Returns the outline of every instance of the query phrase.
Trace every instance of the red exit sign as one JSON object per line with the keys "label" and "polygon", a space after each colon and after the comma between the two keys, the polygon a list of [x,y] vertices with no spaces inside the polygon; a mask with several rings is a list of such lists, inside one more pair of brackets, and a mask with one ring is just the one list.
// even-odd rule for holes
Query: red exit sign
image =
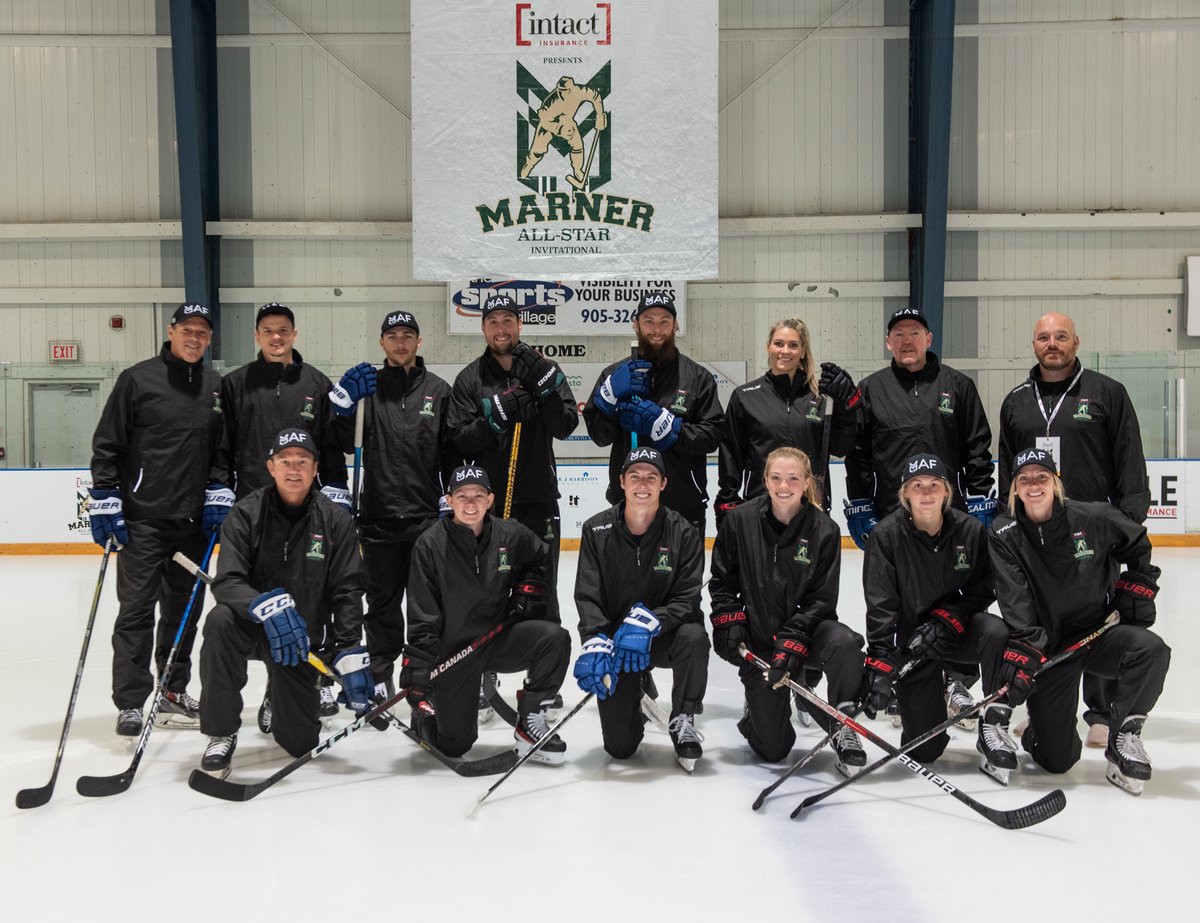
{"label": "red exit sign", "polygon": [[49,362],[81,362],[81,341],[49,341]]}

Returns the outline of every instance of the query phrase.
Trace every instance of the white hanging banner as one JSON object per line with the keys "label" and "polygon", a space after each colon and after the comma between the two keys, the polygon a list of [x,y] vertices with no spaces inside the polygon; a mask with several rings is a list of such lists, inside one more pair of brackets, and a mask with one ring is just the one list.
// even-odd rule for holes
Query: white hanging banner
{"label": "white hanging banner", "polygon": [[595,2],[591,0],[440,0],[412,4],[413,188],[413,265],[418,279],[451,282],[480,276],[594,280],[665,278],[680,281],[717,276],[717,0]]}

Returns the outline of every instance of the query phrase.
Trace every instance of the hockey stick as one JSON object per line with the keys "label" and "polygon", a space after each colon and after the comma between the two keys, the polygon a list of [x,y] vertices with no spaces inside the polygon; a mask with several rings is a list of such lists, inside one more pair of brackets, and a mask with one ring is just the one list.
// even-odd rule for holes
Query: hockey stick
{"label": "hockey stick", "polygon": [[356,519],[359,512],[359,493],[362,465],[364,428],[365,413],[364,400],[360,400],[356,408],[354,442],[354,460],[352,477],[351,500],[351,513]]}
{"label": "hockey stick", "polygon": [[514,485],[522,428],[522,424],[519,420],[514,426],[508,470],[503,515],[506,520],[510,517],[514,491]]}
{"label": "hockey stick", "polygon": [[106,542],[87,623],[84,634],[76,671],[52,772],[49,782],[41,787],[20,790],[16,796],[16,807],[26,809],[42,806],[52,797],[64,754],[65,746],[78,696],[81,680],[107,569],[110,554],[114,544],[114,538],[110,535]]}
{"label": "hockey stick", "polygon": [[[947,781],[915,761],[888,742],[823,700],[789,677],[786,681],[787,685],[834,720],[852,729],[892,756],[900,759],[901,763],[918,775],[932,783],[996,825],[1006,829],[1019,829],[1039,823],[1057,814],[1065,807],[1066,799],[1062,791],[1057,789],[1032,804],[1013,810],[1003,811],[989,807],[956,788]],[[771,667],[742,645],[738,647],[745,659],[766,673]]]}
{"label": "hockey stick", "polygon": [[[370,722],[385,715],[408,696],[408,688],[402,688],[393,695],[317,745],[314,749],[298,757],[267,778],[255,783],[239,783],[217,778],[197,769],[190,774],[188,784],[192,789],[215,798],[231,801],[246,801],[252,799]],[[502,622],[430,671],[431,680],[460,662],[500,633],[507,624]]]}
{"label": "hockey stick", "polygon": [[576,189],[581,192],[585,190],[590,182],[590,171],[593,160],[598,144],[600,133],[600,129],[594,129],[591,147],[584,171],[582,180],[576,181],[573,174],[566,176],[567,181]]}
{"label": "hockey stick", "polygon": [[471,818],[482,804],[498,787],[531,758],[550,740],[555,737],[561,727],[571,720],[594,697],[595,693],[588,693],[584,698],[556,723],[516,761],[514,765],[505,772],[503,776],[484,792],[476,801],[467,812],[466,817]]}
{"label": "hockey stick", "polygon": [[[151,708],[145,720],[131,765],[122,773],[106,777],[82,776],[77,779],[76,789],[79,794],[88,797],[104,797],[124,792],[130,787],[144,753],[172,671],[184,633],[204,580],[197,576],[182,616],[170,651],[154,692]],[[214,530],[205,553],[201,570],[206,570],[219,534]]]}
{"label": "hockey stick", "polygon": [[820,477],[824,495],[824,500],[827,510],[832,508],[832,501],[830,495],[829,465],[830,461],[829,449],[831,436],[833,400],[828,394],[823,397],[823,412],[820,454],[817,462],[821,467]]}
{"label": "hockey stick", "polygon": [[[483,690],[485,698],[498,716],[510,726],[515,727],[518,715],[498,691],[491,679],[491,674],[485,671],[483,679]],[[664,735],[669,733],[667,716],[652,698],[644,693],[641,700],[641,711]]]}
{"label": "hockey stick", "polygon": [[[889,754],[861,770],[852,777],[844,780],[824,791],[804,798],[793,811],[790,817],[795,818],[802,810],[827,798],[848,785],[875,771],[896,757]],[[1100,628],[1069,646],[1042,665],[1039,672],[1060,663],[1077,651],[1089,645],[1117,622],[1108,620]],[[920,746],[944,732],[962,718],[962,714],[949,719],[904,745],[900,748],[899,753],[904,754]],[[969,716],[981,714],[985,709],[1008,691],[1007,684],[989,696],[976,703],[965,714]],[[1033,692],[1036,692],[1036,679]]]}

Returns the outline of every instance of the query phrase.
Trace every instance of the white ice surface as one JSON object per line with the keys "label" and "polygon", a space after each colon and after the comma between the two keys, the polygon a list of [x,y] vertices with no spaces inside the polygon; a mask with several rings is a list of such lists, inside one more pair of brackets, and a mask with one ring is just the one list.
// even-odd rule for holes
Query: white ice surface
{"label": "white ice surface", "polygon": [[[7,806],[0,830],[0,905],[6,921],[204,921],[354,919],[409,921],[612,920],[928,920],[1198,919],[1188,880],[1197,870],[1200,785],[1200,719],[1196,709],[1198,551],[1163,549],[1154,556],[1164,570],[1158,629],[1175,650],[1175,664],[1144,736],[1155,774],[1141,799],[1106,784],[1102,751],[1088,749],[1070,774],[1054,778],[1023,761],[1007,790],[977,772],[973,736],[959,731],[936,769],[964,791],[993,806],[1013,809],[1061,786],[1069,800],[1064,813],[1027,831],[1002,831],[902,767],[892,765],[792,821],[787,816],[799,799],[838,780],[827,752],[754,813],[749,804],[782,768],[755,762],[735,728],[742,698],[733,668],[713,658],[704,716],[705,756],[692,778],[674,766],[669,740],[649,725],[640,754],[622,765],[603,754],[595,708],[589,705],[564,731],[569,759],[561,768],[526,764],[467,821],[465,812],[494,779],[460,779],[395,732],[361,731],[251,802],[226,804],[194,792],[184,784],[204,748],[199,732],[156,729],[131,790],[106,799],[86,800],[73,790],[77,776],[117,774],[129,765],[131,750],[113,734],[114,710],[109,697],[110,630],[116,609],[114,569],[110,571],[66,756],[53,801],[27,812],[14,808],[16,790],[48,781],[99,562],[98,557],[0,557],[6,665],[0,720],[0,778]],[[253,666],[232,780],[262,779],[288,759],[253,724],[264,674]],[[861,554],[848,551],[843,561],[841,617],[862,632]],[[569,600],[577,555],[565,553],[562,568],[564,622],[573,630],[575,615]],[[498,719],[483,731],[476,752],[496,752],[511,740]],[[818,741],[819,731],[800,729],[796,754]],[[900,733],[879,720],[870,727],[894,742]],[[502,691],[511,698],[519,678],[503,677]],[[568,677],[567,707],[581,696]],[[665,699],[670,674],[655,673]]]}

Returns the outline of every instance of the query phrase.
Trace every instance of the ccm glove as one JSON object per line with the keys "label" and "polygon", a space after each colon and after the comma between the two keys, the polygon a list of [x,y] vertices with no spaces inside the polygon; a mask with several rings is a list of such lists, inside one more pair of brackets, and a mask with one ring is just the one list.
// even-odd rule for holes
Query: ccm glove
{"label": "ccm glove", "polygon": [[617,404],[617,413],[620,426],[625,430],[651,440],[655,447],[663,451],[667,450],[678,440],[682,426],[682,420],[666,409],[651,401],[630,400],[620,400]]}
{"label": "ccm glove", "polygon": [[399,686],[407,690],[407,699],[414,710],[432,713],[432,709],[426,701],[433,659],[416,648],[406,648],[402,660],[401,670],[399,676]]}
{"label": "ccm glove", "polygon": [[524,343],[519,343],[512,353],[512,375],[520,381],[525,389],[534,395],[539,400],[555,393],[560,384],[564,381],[565,377],[557,365],[544,357],[541,353]]}
{"label": "ccm glove", "polygon": [[857,403],[858,391],[852,378],[844,369],[831,362],[822,362],[821,367],[821,373],[818,385],[820,393],[831,396],[837,406],[846,409],[850,409]]}
{"label": "ccm glove", "polygon": [[367,396],[376,392],[377,384],[377,374],[375,368],[369,363],[363,362],[349,369],[342,376],[339,383],[332,388],[329,397],[335,413],[341,416],[348,416],[352,414],[358,401]]}
{"label": "ccm glove", "polygon": [[1158,589],[1156,582],[1137,572],[1127,571],[1119,576],[1114,589],[1115,596],[1113,603],[1120,617],[1121,624],[1135,625],[1148,628],[1154,624],[1156,619],[1156,605],[1155,600]]}
{"label": "ccm glove", "polygon": [[649,377],[652,366],[650,362],[640,359],[629,359],[619,364],[597,385],[593,396],[595,405],[603,412],[609,414],[617,413],[617,402],[636,397],[640,398],[649,395],[650,385]]}
{"label": "ccm glove", "polygon": [[965,633],[965,625],[959,617],[944,609],[936,608],[930,610],[928,617],[920,623],[909,640],[907,647],[908,652],[915,658],[935,660],[942,658],[957,645]]}
{"label": "ccm glove", "polygon": [[205,492],[204,504],[202,512],[202,532],[207,535],[218,532],[235,500],[235,493],[224,485],[216,482],[209,484]]}
{"label": "ccm glove", "polygon": [[732,510],[736,509],[739,504],[738,500],[731,500],[716,503],[714,509],[717,529],[720,529],[725,518]]}
{"label": "ccm glove", "polygon": [[527,578],[520,581],[515,582],[512,588],[509,603],[509,615],[512,621],[545,619],[547,611],[547,606],[545,598],[545,583],[537,578]]}
{"label": "ccm glove", "polygon": [[809,651],[808,643],[800,639],[790,638],[775,638],[775,647],[767,677],[767,681],[775,690],[787,687],[789,679],[801,676]]}
{"label": "ccm glove", "polygon": [[373,708],[374,680],[367,648],[361,645],[346,650],[336,655],[332,665],[341,678],[343,688],[338,698],[359,717]]}
{"label": "ccm glove", "polygon": [[272,660],[283,666],[295,666],[307,660],[310,644],[306,626],[296,609],[293,599],[283,588],[275,588],[256,597],[248,607],[249,614],[263,626],[268,638]]}
{"label": "ccm glove", "polygon": [[518,422],[523,422],[533,419],[537,414],[537,402],[531,393],[521,388],[511,388],[481,399],[484,418],[495,433],[499,434],[511,429]]}
{"label": "ccm glove", "polygon": [[650,648],[652,639],[660,633],[661,626],[659,621],[652,611],[639,602],[634,604],[616,632],[613,640],[615,648],[614,655],[614,667],[618,673],[642,672],[650,668]]}
{"label": "ccm glove", "polygon": [[347,485],[343,484],[332,484],[321,487],[321,493],[334,503],[348,512],[352,512],[351,496]]}
{"label": "ccm glove", "polygon": [[1015,706],[1022,704],[1032,691],[1035,677],[1045,659],[1041,651],[1026,643],[1010,639],[1003,653],[998,676],[1001,685],[1008,684],[1007,698],[1010,705]]}
{"label": "ccm glove", "polygon": [[713,648],[719,657],[736,666],[741,666],[743,659],[738,649],[740,644],[749,644],[749,637],[746,612],[742,611],[733,612],[715,613],[710,617],[713,628],[712,640]]}
{"label": "ccm glove", "polygon": [[88,513],[93,539],[102,548],[106,546],[109,536],[113,538],[118,547],[127,544],[129,540],[127,528],[123,512],[122,494],[120,490],[89,489]]}
{"label": "ccm glove", "polygon": [[988,496],[976,495],[967,495],[966,502],[967,512],[979,520],[985,528],[989,528],[997,515],[997,495],[994,489]]}
{"label": "ccm glove", "polygon": [[863,688],[861,696],[864,713],[873,721],[877,714],[886,711],[889,702],[892,697],[897,669],[897,664],[890,653],[872,654],[868,653],[864,660]]}
{"label": "ccm glove", "polygon": [[844,500],[844,511],[850,535],[858,548],[865,551],[866,539],[878,522],[874,501],[870,497],[856,500]]}
{"label": "ccm glove", "polygon": [[615,690],[614,642],[602,633],[584,642],[573,669],[574,678],[582,691],[593,694],[601,701],[607,698]]}

